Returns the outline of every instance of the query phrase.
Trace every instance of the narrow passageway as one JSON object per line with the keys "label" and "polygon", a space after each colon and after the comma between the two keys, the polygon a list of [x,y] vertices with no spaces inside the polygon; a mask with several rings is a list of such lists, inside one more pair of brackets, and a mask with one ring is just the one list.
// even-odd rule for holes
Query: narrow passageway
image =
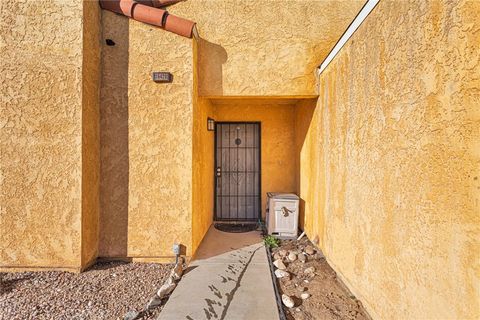
{"label": "narrow passageway", "polygon": [[235,319],[279,319],[278,311],[266,253],[260,232],[256,231],[244,233],[227,233],[216,230],[212,225],[205,237],[181,281],[169,299],[158,319]]}

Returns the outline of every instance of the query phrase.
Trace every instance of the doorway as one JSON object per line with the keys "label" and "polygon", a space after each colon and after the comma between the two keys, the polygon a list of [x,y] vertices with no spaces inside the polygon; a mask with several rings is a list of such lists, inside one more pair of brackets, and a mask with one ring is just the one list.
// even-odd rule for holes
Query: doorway
{"label": "doorway", "polygon": [[259,122],[217,122],[215,126],[215,165],[214,169],[215,181],[215,192],[214,221],[220,221],[257,222],[261,217],[261,126]]}

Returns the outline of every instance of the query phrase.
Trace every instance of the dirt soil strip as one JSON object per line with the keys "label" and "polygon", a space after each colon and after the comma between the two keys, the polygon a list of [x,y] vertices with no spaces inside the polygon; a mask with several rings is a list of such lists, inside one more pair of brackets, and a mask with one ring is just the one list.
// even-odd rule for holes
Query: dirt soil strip
{"label": "dirt soil strip", "polygon": [[[77,274],[66,272],[51,271],[45,272],[30,272],[0,273],[0,320],[25,319],[122,319],[127,312],[134,310],[138,311],[142,310],[159,287],[163,284],[173,267],[174,266],[170,264],[109,262],[104,262],[96,264],[87,271]],[[155,319],[161,311],[162,305],[144,316],[142,319]]]}
{"label": "dirt soil strip", "polygon": [[[282,240],[280,247],[271,249],[272,261],[281,260],[286,267],[285,271],[289,273],[291,277],[276,278],[280,293],[290,296],[295,304],[293,308],[289,308],[282,304],[287,319],[304,320],[315,319],[330,320],[349,319],[370,320],[370,317],[363,307],[362,304],[337,277],[336,273],[330,266],[323,255],[306,237],[299,241],[295,240]],[[294,262],[289,259],[291,252],[293,254]],[[302,294],[309,297],[305,299],[300,298]],[[311,274],[312,267],[315,269]],[[305,269],[309,269],[306,274]]]}

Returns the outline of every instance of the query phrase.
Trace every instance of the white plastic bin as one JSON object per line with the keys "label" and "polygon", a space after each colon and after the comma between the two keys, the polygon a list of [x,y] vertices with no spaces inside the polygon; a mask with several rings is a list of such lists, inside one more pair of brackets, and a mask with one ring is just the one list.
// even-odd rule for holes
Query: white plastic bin
{"label": "white plastic bin", "polygon": [[277,236],[280,238],[296,238],[298,231],[299,198],[296,194],[288,193],[269,193],[267,195],[266,222],[268,234]]}

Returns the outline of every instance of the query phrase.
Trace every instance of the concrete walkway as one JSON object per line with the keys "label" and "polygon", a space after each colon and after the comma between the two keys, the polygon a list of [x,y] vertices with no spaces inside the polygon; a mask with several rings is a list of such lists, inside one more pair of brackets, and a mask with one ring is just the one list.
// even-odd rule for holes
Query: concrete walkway
{"label": "concrete walkway", "polygon": [[226,233],[217,230],[212,226],[205,237],[187,271],[167,302],[158,319],[167,320],[187,319],[192,320],[205,319],[209,320],[220,319],[235,320],[239,319],[274,320],[279,319],[278,311],[266,253],[260,233],[255,231],[246,233]]}

